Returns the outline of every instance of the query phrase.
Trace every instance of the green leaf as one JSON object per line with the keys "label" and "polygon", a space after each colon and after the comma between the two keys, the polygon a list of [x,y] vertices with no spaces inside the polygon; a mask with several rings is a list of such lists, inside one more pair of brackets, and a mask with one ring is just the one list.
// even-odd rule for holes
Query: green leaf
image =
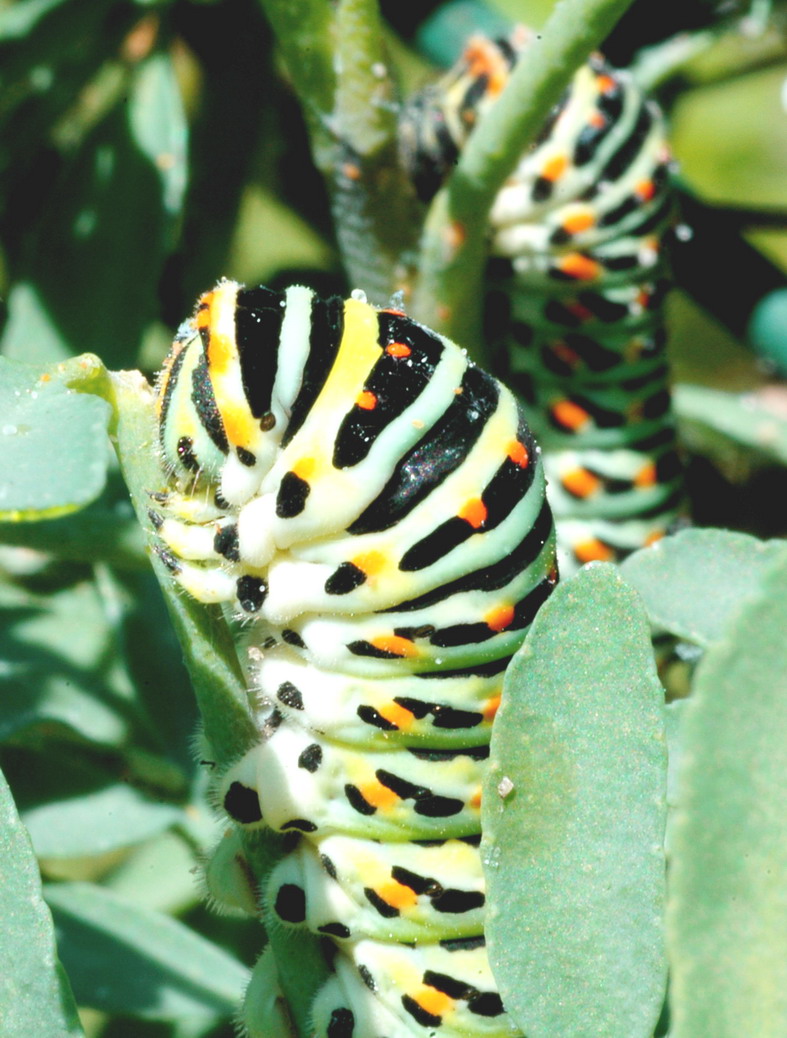
{"label": "green leaf", "polygon": [[7,771],[16,793],[20,811],[39,857],[51,859],[65,859],[98,855],[141,842],[183,821],[185,816],[181,808],[162,801],[154,795],[149,796],[118,778],[116,772],[123,770],[123,762],[119,760],[114,768],[93,763],[83,750],[81,758],[73,746],[61,750],[49,744],[45,756],[18,750],[4,753]]}
{"label": "green leaf", "polygon": [[167,831],[141,845],[128,854],[104,881],[104,886],[116,894],[146,908],[168,914],[179,913],[194,907],[201,898],[200,886],[195,881],[194,871],[198,864],[194,845],[186,840],[180,831]]}
{"label": "green leaf", "polygon": [[593,564],[559,586],[537,616],[527,641],[507,672],[502,705],[494,727],[491,759],[482,799],[484,841],[482,848],[490,906],[486,929],[491,961],[506,1008],[528,1038],[604,1036],[608,1038],[650,1038],[662,1004],[666,978],[661,917],[665,879],[664,850],[666,763],[662,691],[656,676],[645,614],[637,596],[610,565]]}
{"label": "green leaf", "polygon": [[43,900],[38,866],[27,834],[20,821],[4,777],[0,773],[0,858],[2,877],[0,884],[0,916],[3,920],[3,938],[0,942],[0,1016],[3,1038],[29,1038],[39,1035],[49,1038],[84,1038],[70,986],[57,957],[51,916]]}
{"label": "green leaf", "polygon": [[104,400],[68,389],[61,380],[36,368],[0,359],[0,520],[25,520],[49,518],[77,510],[95,499],[104,487],[109,457],[107,431],[110,409]]}
{"label": "green leaf", "polygon": [[236,1010],[250,973],[240,962],[184,925],[164,915],[142,907],[100,887],[82,882],[46,886],[45,893],[58,929],[60,952],[67,967],[79,1002],[110,1013],[157,1020],[174,1020],[190,1016],[230,1017]]}
{"label": "green leaf", "polygon": [[674,1038],[735,1038],[745,1035],[780,1038],[787,1033],[787,740],[787,558],[774,562],[757,595],[747,602],[724,638],[707,653],[697,670],[694,693],[685,708],[681,734],[683,761],[678,783],[678,804],[672,829],[668,919],[668,935],[673,977]]}
{"label": "green leaf", "polygon": [[[121,7],[112,0],[94,0],[87,4],[78,0],[17,0],[0,8],[0,174],[11,186],[4,185],[3,202],[15,197],[14,211],[22,200],[23,216],[34,215],[40,207],[40,192],[28,190],[29,199],[25,200],[24,188],[30,184],[30,177],[39,175],[42,161],[47,164],[52,161],[51,143],[57,121],[70,122],[79,108],[93,112],[101,105],[102,75],[116,56],[123,37],[139,17],[132,5]],[[89,81],[93,95],[88,100],[82,92]],[[118,62],[114,71],[122,74]],[[18,210],[11,215],[18,219]]]}
{"label": "green leaf", "polygon": [[186,187],[186,170],[187,126],[178,84],[171,58],[167,53],[157,52],[140,64],[128,103],[129,132],[132,141],[157,172],[161,183],[161,207],[170,218],[177,218],[180,214]]}
{"label": "green leaf", "polygon": [[13,6],[3,9],[0,18],[0,40],[5,41],[24,37],[34,29],[37,23],[51,12],[59,7],[64,7],[68,0],[18,0]]}
{"label": "green leaf", "polygon": [[749,393],[737,394],[698,385],[683,384],[674,387],[673,402],[680,424],[682,436],[694,451],[723,458],[733,450],[743,447],[768,460],[787,465],[787,420],[782,402],[774,396],[772,405],[768,396],[762,393]]}
{"label": "green leaf", "polygon": [[185,121],[170,57],[155,53],[136,67],[128,92],[82,144],[51,193],[42,214],[24,276],[13,286],[8,299],[9,318],[2,339],[3,353],[16,359],[60,360],[83,350],[100,354],[113,367],[128,366],[134,358],[144,331],[159,315],[158,284],[171,245],[185,186]]}
{"label": "green leaf", "polygon": [[105,562],[121,569],[149,569],[149,564],[145,549],[145,539],[139,524],[126,503],[117,503],[112,507],[108,502],[98,501],[76,513],[51,520],[42,519],[33,523],[0,523],[0,543],[27,548],[40,552],[56,555],[58,560],[87,563]]}
{"label": "green leaf", "polygon": [[787,546],[781,541],[761,541],[748,535],[713,529],[690,529],[664,539],[632,555],[621,564],[621,571],[626,581],[636,588],[642,596],[652,624],[657,628],[707,648],[719,639],[743,600],[756,593],[765,574],[778,557],[787,553]]}
{"label": "green leaf", "polygon": [[123,656],[136,692],[136,702],[144,715],[152,746],[186,773],[192,772],[194,767],[194,734],[198,724],[197,705],[183,658],[183,652],[176,637],[154,575],[149,569],[145,574],[126,574],[122,585],[128,599],[122,621]]}
{"label": "green leaf", "polygon": [[37,595],[12,586],[0,586],[0,651],[4,664],[0,672],[0,739],[6,740],[36,726],[62,725],[88,741],[107,746],[120,746],[128,739],[132,728],[132,691],[115,656],[113,635],[102,599],[95,584],[85,581],[47,595]]}

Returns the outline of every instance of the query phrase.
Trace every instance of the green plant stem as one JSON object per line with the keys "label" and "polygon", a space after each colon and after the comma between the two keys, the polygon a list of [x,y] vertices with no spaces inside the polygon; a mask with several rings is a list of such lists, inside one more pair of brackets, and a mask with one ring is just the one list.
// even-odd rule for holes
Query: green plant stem
{"label": "green plant stem", "polygon": [[[338,242],[351,287],[363,289],[374,304],[387,304],[393,291],[406,287],[408,260],[415,255],[420,218],[414,192],[398,162],[395,88],[384,44],[384,34],[377,0],[338,0],[332,21],[328,4],[306,0],[260,0],[276,34],[309,125],[315,162],[324,176],[331,196]],[[332,40],[336,50],[328,49]]]}
{"label": "green plant stem", "polygon": [[400,258],[415,255],[420,215],[412,188],[398,160],[396,93],[389,66],[377,0],[340,0],[336,12],[338,78],[333,122],[337,137],[337,157],[330,183],[338,241],[351,287],[363,289],[372,302],[385,306],[394,291],[406,287],[407,266]]}
{"label": "green plant stem", "polygon": [[482,313],[483,294],[480,289],[486,252],[485,239],[489,210],[496,195],[530,141],[535,137],[551,106],[555,104],[576,69],[615,25],[632,0],[563,0],[555,8],[542,33],[535,37],[521,56],[501,97],[471,136],[449,181],[435,199],[427,218],[419,263],[420,275],[412,309],[417,318],[468,348],[479,361],[483,362]]}
{"label": "green plant stem", "polygon": [[329,128],[329,120],[333,106],[335,89],[334,54],[334,31],[330,5],[323,0],[259,0],[264,12],[274,31],[295,90],[300,100],[310,131],[316,165],[324,172],[330,161],[332,138]]}
{"label": "green plant stem", "polygon": [[396,118],[394,88],[388,67],[386,50],[383,44],[383,30],[377,0],[340,0],[336,9],[336,58],[339,71],[336,87],[334,114],[341,129],[340,136],[357,153],[367,156],[386,148],[396,133]]}

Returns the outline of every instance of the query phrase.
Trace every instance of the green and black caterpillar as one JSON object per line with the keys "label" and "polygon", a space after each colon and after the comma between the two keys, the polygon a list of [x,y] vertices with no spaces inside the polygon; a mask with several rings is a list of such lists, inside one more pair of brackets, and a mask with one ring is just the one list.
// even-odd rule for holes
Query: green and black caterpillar
{"label": "green and black caterpillar", "polygon": [[158,385],[160,443],[169,484],[151,512],[159,554],[180,586],[201,601],[226,603],[241,618],[256,659],[252,699],[261,741],[219,782],[222,806],[238,825],[290,834],[291,847],[264,890],[266,918],[321,935],[331,953],[331,974],[311,1008],[314,1038],[508,1038],[520,1034],[503,1007],[487,959],[484,937],[484,885],[479,852],[481,783],[505,668],[556,581],[553,520],[545,498],[542,462],[520,406],[507,388],[472,364],[459,347],[393,309],[376,309],[360,298],[322,300],[302,286],[280,292],[223,281],[200,299],[195,315],[179,331]]}
{"label": "green and black caterpillar", "polygon": [[[663,116],[626,73],[614,71],[597,55],[578,71],[498,196],[490,213],[490,327],[503,329],[503,377],[527,404],[529,421],[542,447],[564,573],[591,560],[614,561],[662,536],[681,510],[682,478],[668,388],[663,305],[668,283],[663,245],[674,215]],[[402,113],[401,136],[404,159],[420,197],[427,202],[442,184],[478,120],[494,104],[531,37],[520,28],[507,40],[472,39],[460,61],[444,78],[415,96]]]}

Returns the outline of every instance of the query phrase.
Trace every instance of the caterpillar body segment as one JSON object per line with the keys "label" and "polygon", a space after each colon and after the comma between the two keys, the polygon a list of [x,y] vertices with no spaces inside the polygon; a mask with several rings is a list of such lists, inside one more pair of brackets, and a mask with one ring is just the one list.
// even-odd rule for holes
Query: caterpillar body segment
{"label": "caterpillar body segment", "polygon": [[[489,228],[489,326],[504,345],[506,379],[528,406],[528,418],[543,450],[564,573],[591,559],[615,560],[663,535],[682,509],[682,477],[667,379],[663,301],[669,285],[665,246],[674,217],[663,116],[626,73],[613,70],[596,54],[578,70],[532,146],[526,150],[492,205]],[[417,191],[428,202],[450,171],[473,128],[496,101],[518,59],[527,60],[527,47],[539,45],[522,27],[507,40],[472,39],[460,61],[443,79],[412,98],[401,118],[402,153]]]}
{"label": "caterpillar body segment", "polygon": [[[159,554],[180,586],[201,601],[224,602],[242,622],[240,635],[254,661],[251,685],[261,742],[219,780],[220,803],[238,826],[290,833],[291,847],[261,893],[268,925],[309,928],[331,949],[331,975],[312,1006],[314,1038],[498,1038],[519,1034],[501,1004],[484,950],[484,886],[479,857],[481,785],[505,667],[557,580],[552,515],[545,501],[542,461],[519,404],[504,386],[471,364],[461,349],[394,310],[377,310],[358,298],[321,300],[302,287],[279,293],[223,281],[201,298],[193,319],[182,326],[159,382],[159,429],[167,490],[152,497]],[[242,1017],[254,1034],[253,1003],[278,1014],[276,997],[263,992],[267,962]]]}

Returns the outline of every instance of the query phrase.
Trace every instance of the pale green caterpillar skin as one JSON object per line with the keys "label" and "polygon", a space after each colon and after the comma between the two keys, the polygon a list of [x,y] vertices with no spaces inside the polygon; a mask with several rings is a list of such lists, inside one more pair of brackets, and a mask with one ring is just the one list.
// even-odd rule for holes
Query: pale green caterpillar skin
{"label": "pale green caterpillar skin", "polygon": [[[615,561],[663,536],[682,508],[682,478],[668,388],[662,303],[668,284],[663,242],[673,216],[664,118],[625,72],[615,72],[597,55],[579,69],[533,145],[525,153],[496,198],[490,214],[490,323],[503,341],[507,381],[526,403],[529,421],[544,451],[551,506],[557,523],[560,564],[564,575],[590,560]],[[472,39],[459,63],[440,81],[414,97],[401,119],[404,155],[419,194],[427,201],[442,183],[477,122],[494,103],[533,36],[522,27],[507,40]]]}
{"label": "pale green caterpillar skin", "polygon": [[[304,287],[278,293],[225,281],[201,298],[193,319],[182,326],[159,382],[159,428],[168,486],[151,513],[161,556],[179,585],[201,601],[226,603],[238,613],[253,664],[251,697],[261,742],[222,777],[218,791],[225,811],[240,826],[289,833],[292,846],[261,892],[267,924],[306,928],[324,937],[332,972],[311,1007],[314,1038],[511,1038],[519,1033],[505,1012],[488,963],[484,940],[484,883],[479,855],[481,786],[506,665],[556,580],[552,516],[546,503],[541,458],[513,394],[469,362],[463,350],[394,310],[376,310],[360,298],[320,300]],[[274,991],[276,966],[266,957],[255,972],[243,1018],[250,1034],[286,1033],[286,1012]]]}

